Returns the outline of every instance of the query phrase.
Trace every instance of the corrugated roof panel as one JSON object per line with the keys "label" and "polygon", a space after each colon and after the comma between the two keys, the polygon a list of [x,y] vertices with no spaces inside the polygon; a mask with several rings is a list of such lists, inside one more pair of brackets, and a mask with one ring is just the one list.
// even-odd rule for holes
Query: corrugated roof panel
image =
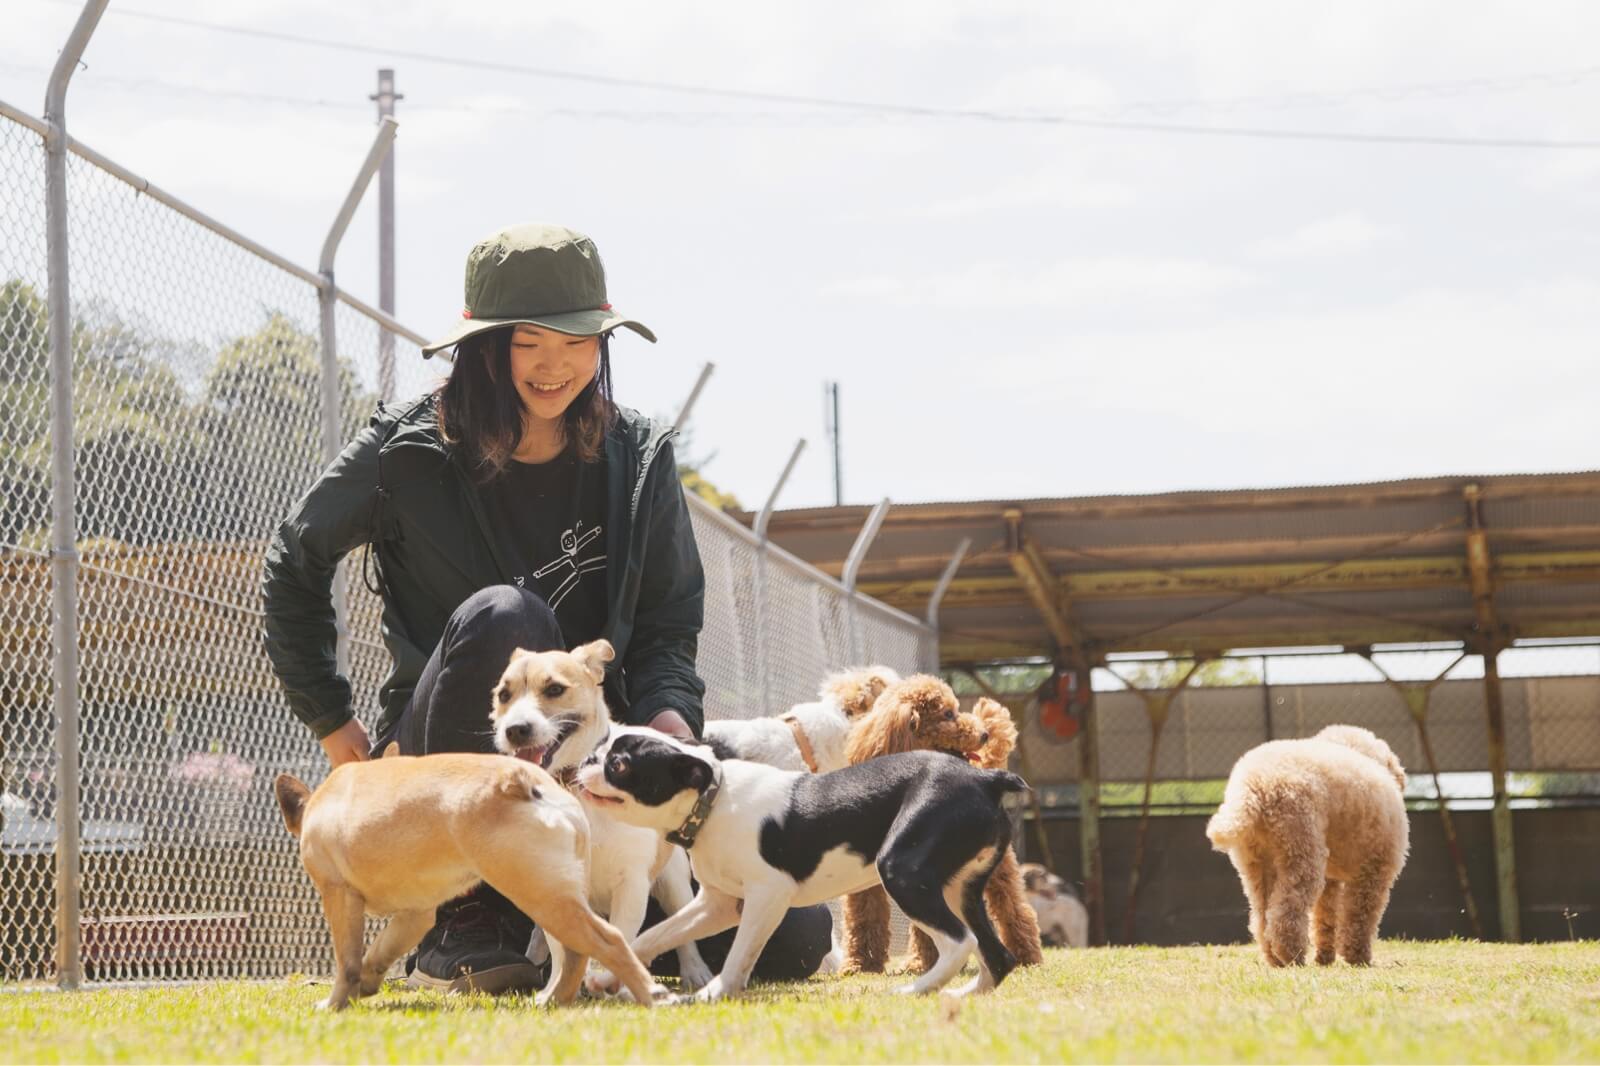
{"label": "corrugated roof panel", "polygon": [[[1242,638],[1266,646],[1467,638],[1476,626],[1466,563],[1467,486],[1480,485],[1482,517],[1489,537],[1502,624],[1540,635],[1600,634],[1600,473],[1435,478],[1361,485],[1110,497],[933,503],[892,508],[860,572],[862,581],[906,610],[921,614],[929,590],[961,538],[974,544],[941,613],[947,643],[1050,649],[1049,631],[1008,556],[1007,510],[1021,511],[1021,533],[1034,546],[1062,596],[1073,595],[1068,612],[1080,643],[1103,649],[1130,650]],[[837,573],[869,509],[849,506],[777,513],[769,529],[775,541],[801,557]],[[1241,594],[1289,581],[1275,597]]]}

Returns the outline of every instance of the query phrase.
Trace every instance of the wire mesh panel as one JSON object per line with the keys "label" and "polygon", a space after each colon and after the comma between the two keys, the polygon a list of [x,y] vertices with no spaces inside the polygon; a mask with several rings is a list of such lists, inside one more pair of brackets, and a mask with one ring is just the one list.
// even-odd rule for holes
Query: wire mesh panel
{"label": "wire mesh panel", "polygon": [[[903,674],[935,671],[939,662],[934,631],[908,616],[860,596],[852,600],[837,582],[782,550],[760,545],[753,533],[692,495],[691,516],[706,578],[705,618],[696,666],[707,685],[705,708],[708,719],[751,718],[785,713],[794,703],[815,699],[822,680],[831,672],[857,665],[883,664]],[[909,927],[904,915],[891,905],[890,951],[905,951]],[[837,901],[831,907],[837,931],[843,918]]]}
{"label": "wire mesh panel", "polygon": [[707,686],[707,718],[751,718],[783,713],[795,703],[815,699],[821,681],[831,672],[856,665],[880,662],[906,674],[937,669],[937,653],[932,631],[908,616],[858,596],[854,631],[860,636],[859,652],[853,645],[849,600],[839,583],[778,548],[760,547],[753,533],[696,497],[690,495],[691,517],[706,578],[706,604],[697,667]]}
{"label": "wire mesh panel", "polygon": [[[309,733],[289,716],[261,649],[260,574],[267,536],[320,469],[320,342],[315,288],[74,155],[67,160],[79,577],[83,962],[89,979],[263,976],[326,967],[327,939],[315,900],[270,796],[270,781],[285,768],[315,781],[327,766]],[[0,818],[0,980],[53,977],[56,770],[51,682],[49,436],[42,143],[28,126],[0,118],[0,387],[7,394],[0,420],[0,637]],[[372,411],[377,329],[360,314],[340,315],[341,433],[349,434]],[[374,642],[376,621],[354,610],[357,649]],[[368,709],[373,674],[357,653],[354,673]],[[421,366],[415,349],[401,343],[400,360]]]}
{"label": "wire mesh panel", "polygon": [[[1334,723],[1367,727],[1389,744],[1418,784],[1432,770],[1451,775],[1486,774],[1489,764],[1486,693],[1482,659],[1453,647],[1379,650],[1369,658],[1353,653],[1299,654],[1229,657],[1179,692],[1168,684],[1188,669],[1187,660],[1150,660],[1095,671],[1100,777],[1105,782],[1143,781],[1147,773],[1155,722],[1166,708],[1155,750],[1155,781],[1204,781],[1225,778],[1239,755],[1265,741],[1309,736]],[[1500,694],[1505,726],[1507,767],[1531,775],[1600,772],[1600,648],[1592,644],[1515,645],[1500,653]],[[1022,736],[1034,774],[1043,783],[1064,783],[1078,778],[1077,728],[1050,728],[1035,701],[1023,721]],[[1600,781],[1587,786],[1600,795]]]}
{"label": "wire mesh panel", "polygon": [[[289,714],[261,647],[260,568],[271,532],[324,466],[321,426],[322,347],[317,287],[75,155],[68,167],[79,578],[83,963],[89,980],[181,979],[319,972],[329,966],[328,934],[271,794],[271,781],[285,769],[314,784],[328,764],[309,733]],[[52,694],[49,399],[42,141],[27,124],[0,119],[0,475],[0,981],[53,978],[56,769]],[[691,515],[707,573],[706,618],[699,656],[712,716],[774,713],[814,694],[823,674],[853,661],[844,597],[836,582],[779,552],[761,553],[749,531],[691,497]],[[342,303],[336,309],[339,433],[345,440],[371,416],[389,380],[399,401],[424,394],[447,368],[396,337],[392,373],[380,368],[380,326]],[[390,660],[379,639],[381,603],[362,586],[358,556],[344,565],[344,649],[358,713],[370,723]],[[853,632],[874,657],[903,670],[932,669],[930,634],[896,612],[866,611]]]}
{"label": "wire mesh panel", "polygon": [[[44,195],[45,152],[38,133],[0,118],[0,393],[0,580],[0,766],[0,981],[49,974],[53,947],[53,905],[54,729],[50,702],[52,670],[50,651],[51,594],[48,547],[49,482],[48,361]],[[88,848],[102,843],[91,837]]]}

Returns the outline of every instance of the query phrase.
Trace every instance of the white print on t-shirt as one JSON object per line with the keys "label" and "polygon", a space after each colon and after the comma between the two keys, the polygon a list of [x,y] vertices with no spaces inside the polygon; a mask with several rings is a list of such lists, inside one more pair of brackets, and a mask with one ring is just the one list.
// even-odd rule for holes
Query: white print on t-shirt
{"label": "white print on t-shirt", "polygon": [[557,608],[569,592],[580,584],[582,575],[605,569],[606,561],[604,553],[585,559],[578,559],[578,552],[601,535],[604,527],[597,525],[585,531],[580,520],[574,528],[563,531],[559,541],[563,554],[533,573],[533,577],[541,579],[564,569],[568,570],[560,585],[547,597],[551,608]]}

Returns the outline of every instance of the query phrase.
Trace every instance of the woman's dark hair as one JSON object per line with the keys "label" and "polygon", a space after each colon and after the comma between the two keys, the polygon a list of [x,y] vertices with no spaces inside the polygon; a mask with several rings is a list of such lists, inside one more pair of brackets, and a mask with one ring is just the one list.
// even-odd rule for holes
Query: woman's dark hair
{"label": "woman's dark hair", "polygon": [[[524,404],[512,378],[510,364],[510,342],[514,327],[486,331],[466,338],[457,345],[451,374],[437,392],[437,418],[442,439],[459,450],[468,467],[479,473],[483,481],[492,480],[505,469],[522,440]],[[599,359],[595,377],[567,408],[560,421],[563,436],[581,462],[596,462],[601,457],[605,436],[616,419],[609,370],[609,334],[599,336]]]}

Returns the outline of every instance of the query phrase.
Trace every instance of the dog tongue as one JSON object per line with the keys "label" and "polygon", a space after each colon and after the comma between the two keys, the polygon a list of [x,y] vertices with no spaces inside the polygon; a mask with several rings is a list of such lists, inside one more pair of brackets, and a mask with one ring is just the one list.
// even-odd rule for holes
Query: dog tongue
{"label": "dog tongue", "polygon": [[542,765],[545,753],[545,747],[523,747],[516,750],[516,757],[524,761],[528,761],[538,765]]}
{"label": "dog tongue", "polygon": [[975,750],[964,753],[964,756],[968,762],[974,765],[978,765],[981,761],[979,752]]}

